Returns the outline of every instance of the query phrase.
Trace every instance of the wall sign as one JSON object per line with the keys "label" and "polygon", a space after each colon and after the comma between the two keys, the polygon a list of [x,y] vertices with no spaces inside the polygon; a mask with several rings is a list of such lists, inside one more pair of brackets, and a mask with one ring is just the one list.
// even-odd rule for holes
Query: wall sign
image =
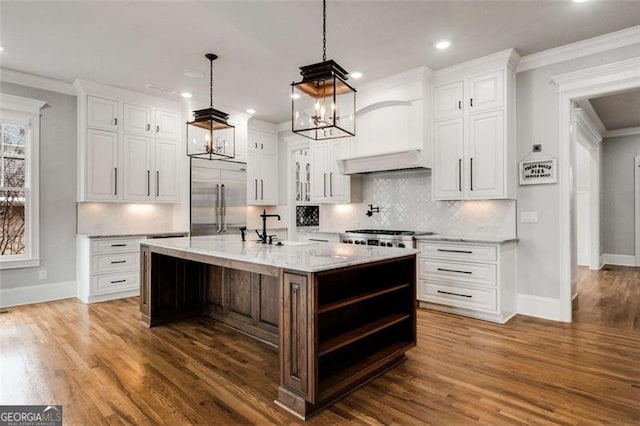
{"label": "wall sign", "polygon": [[556,159],[555,159],[539,160],[533,160],[521,161],[519,165],[520,185],[543,184],[557,183],[557,174]]}

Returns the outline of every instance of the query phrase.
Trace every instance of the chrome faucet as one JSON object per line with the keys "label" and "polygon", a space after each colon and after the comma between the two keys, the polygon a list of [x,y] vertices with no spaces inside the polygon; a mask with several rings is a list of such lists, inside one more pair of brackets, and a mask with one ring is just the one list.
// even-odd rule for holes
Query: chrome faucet
{"label": "chrome faucet", "polygon": [[[262,234],[258,234],[262,243],[267,245],[267,241],[268,235],[267,237],[266,222],[268,217],[277,217],[278,220],[282,220],[281,219],[280,215],[276,214],[266,214],[266,210],[263,210],[263,212],[260,216],[262,219]],[[272,242],[271,238],[268,242]]]}

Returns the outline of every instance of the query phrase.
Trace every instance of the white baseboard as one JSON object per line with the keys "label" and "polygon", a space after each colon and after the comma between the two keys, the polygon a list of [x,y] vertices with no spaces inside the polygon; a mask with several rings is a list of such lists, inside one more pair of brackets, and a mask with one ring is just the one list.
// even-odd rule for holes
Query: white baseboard
{"label": "white baseboard", "polygon": [[516,307],[517,305],[517,313],[520,314],[540,318],[561,321],[561,307],[560,300],[551,298],[521,294],[517,294]]}
{"label": "white baseboard", "polygon": [[604,264],[623,266],[636,266],[635,259],[635,255],[628,255],[606,254],[601,255],[602,260],[601,263]]}
{"label": "white baseboard", "polygon": [[39,303],[69,298],[76,297],[76,281],[63,282],[47,284],[4,289],[0,289],[0,308],[29,304]]}

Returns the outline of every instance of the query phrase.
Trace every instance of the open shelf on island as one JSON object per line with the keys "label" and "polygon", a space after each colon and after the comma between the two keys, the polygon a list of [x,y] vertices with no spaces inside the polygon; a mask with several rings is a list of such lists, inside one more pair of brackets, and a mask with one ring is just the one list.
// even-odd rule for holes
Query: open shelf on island
{"label": "open shelf on island", "polygon": [[319,308],[318,313],[320,314],[338,309],[373,298],[377,297],[396,291],[409,287],[411,283],[407,283],[400,284],[398,285],[394,285],[390,287],[382,288],[379,290],[363,294],[358,295],[344,299],[338,300],[332,303],[325,304]]}

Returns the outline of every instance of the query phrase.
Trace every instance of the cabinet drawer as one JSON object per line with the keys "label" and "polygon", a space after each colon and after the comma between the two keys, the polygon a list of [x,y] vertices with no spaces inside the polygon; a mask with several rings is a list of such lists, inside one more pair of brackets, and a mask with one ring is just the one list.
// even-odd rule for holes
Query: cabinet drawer
{"label": "cabinet drawer", "polygon": [[420,296],[422,300],[452,306],[471,309],[491,311],[495,311],[497,306],[497,295],[496,290],[489,289],[471,288],[461,286],[445,284],[423,280],[420,280]]}
{"label": "cabinet drawer", "polygon": [[94,294],[100,294],[134,289],[138,287],[138,273],[135,271],[133,272],[92,276],[92,283]]}
{"label": "cabinet drawer", "polygon": [[135,252],[139,251],[141,239],[126,239],[100,239],[92,241],[92,254],[111,253],[118,253]]}
{"label": "cabinet drawer", "polygon": [[92,273],[96,274],[119,271],[130,270],[136,270],[138,267],[139,257],[139,253],[133,252],[134,253],[109,254],[93,256],[92,261]]}
{"label": "cabinet drawer", "polygon": [[421,278],[447,282],[467,284],[477,284],[487,286],[495,286],[497,281],[497,268],[495,264],[486,264],[466,263],[420,258],[419,269],[419,273]]}
{"label": "cabinet drawer", "polygon": [[486,246],[466,244],[462,243],[458,244],[449,244],[433,242],[422,242],[418,244],[421,251],[420,256],[425,257],[441,259],[470,261],[489,262],[495,262],[497,259],[497,251],[495,246]]}

